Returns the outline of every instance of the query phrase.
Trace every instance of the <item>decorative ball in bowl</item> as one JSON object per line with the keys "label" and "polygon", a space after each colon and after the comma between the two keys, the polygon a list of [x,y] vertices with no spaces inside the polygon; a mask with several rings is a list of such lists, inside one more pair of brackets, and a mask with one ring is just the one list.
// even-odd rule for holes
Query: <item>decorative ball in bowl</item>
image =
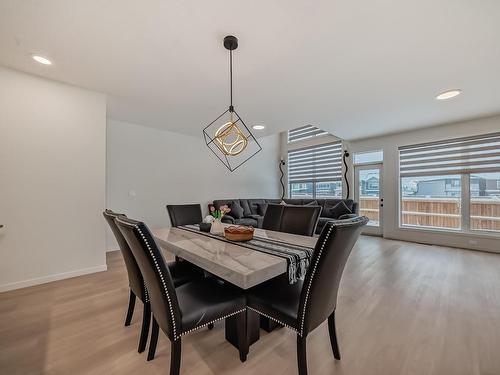
{"label": "decorative ball in bowl", "polygon": [[199,224],[200,231],[206,232],[210,232],[212,224],[210,223],[203,222]]}
{"label": "decorative ball in bowl", "polygon": [[252,240],[254,232],[254,228],[250,226],[230,226],[224,228],[224,236],[227,240],[234,241],[240,241],[240,242]]}

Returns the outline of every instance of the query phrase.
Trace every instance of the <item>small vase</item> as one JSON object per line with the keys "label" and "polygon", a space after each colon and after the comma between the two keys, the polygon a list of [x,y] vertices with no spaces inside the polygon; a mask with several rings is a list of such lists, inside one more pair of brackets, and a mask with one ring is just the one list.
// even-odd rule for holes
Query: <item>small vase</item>
{"label": "small vase", "polygon": [[222,224],[220,219],[214,219],[214,220],[212,223],[210,231],[211,234],[222,235],[224,232],[224,228]]}

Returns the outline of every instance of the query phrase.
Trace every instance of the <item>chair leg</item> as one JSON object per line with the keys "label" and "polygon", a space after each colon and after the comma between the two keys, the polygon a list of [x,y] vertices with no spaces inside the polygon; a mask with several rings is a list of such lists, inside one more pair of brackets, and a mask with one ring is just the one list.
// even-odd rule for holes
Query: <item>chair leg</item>
{"label": "chair leg", "polygon": [[125,326],[129,326],[131,322],[132,317],[134,312],[136,297],[132,290],[130,290],[130,294],[129,301],[128,310],[125,322]]}
{"label": "chair leg", "polygon": [[170,371],[170,375],[179,375],[180,373],[181,357],[181,339],[179,339],[176,341],[171,342],[171,360]]}
{"label": "chair leg", "polygon": [[330,337],[331,345],[333,353],[335,359],[340,360],[341,358],[338,343],[336,332],[335,319],[335,311],[329,316],[328,321],[329,335]]}
{"label": "chair leg", "polygon": [[152,319],[152,327],[151,334],[150,343],[147,360],[148,361],[154,360],[158,340],[159,328],[158,324],[154,317]]}
{"label": "chair leg", "polygon": [[247,331],[247,313],[248,312],[244,311],[239,313],[236,318],[237,330],[238,344],[240,359],[241,362],[245,362],[247,358],[249,351],[249,343]]}
{"label": "chair leg", "polygon": [[298,367],[298,371],[299,375],[307,375],[307,356],[306,343],[307,337],[301,337],[297,334],[297,349]]}
{"label": "chair leg", "polygon": [[149,331],[149,329],[151,318],[151,313],[150,304],[148,303],[144,303],[143,318],[141,333],[139,342],[138,351],[140,353],[144,352],[145,348],[146,348]]}

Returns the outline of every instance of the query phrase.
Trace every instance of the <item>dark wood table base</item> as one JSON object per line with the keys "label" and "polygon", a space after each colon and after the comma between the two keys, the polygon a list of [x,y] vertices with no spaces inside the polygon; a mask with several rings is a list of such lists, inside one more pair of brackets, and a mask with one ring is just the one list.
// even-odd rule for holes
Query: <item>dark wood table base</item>
{"label": "dark wood table base", "polygon": [[[247,341],[249,347],[254,343],[260,339],[260,315],[252,310],[246,310],[247,317]],[[225,336],[227,341],[231,343],[234,347],[238,348],[237,327],[237,320],[235,316],[231,316],[225,320]]]}

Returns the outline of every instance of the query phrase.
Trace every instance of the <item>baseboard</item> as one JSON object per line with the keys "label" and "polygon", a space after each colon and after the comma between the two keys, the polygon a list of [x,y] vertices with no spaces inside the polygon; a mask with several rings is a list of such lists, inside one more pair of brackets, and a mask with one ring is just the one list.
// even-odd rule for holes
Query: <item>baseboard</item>
{"label": "baseboard", "polygon": [[0,286],[0,293],[3,292],[19,289],[51,282],[85,275],[100,272],[107,271],[107,264],[97,266],[63,273],[62,273],[41,277],[22,281],[1,285]]}

